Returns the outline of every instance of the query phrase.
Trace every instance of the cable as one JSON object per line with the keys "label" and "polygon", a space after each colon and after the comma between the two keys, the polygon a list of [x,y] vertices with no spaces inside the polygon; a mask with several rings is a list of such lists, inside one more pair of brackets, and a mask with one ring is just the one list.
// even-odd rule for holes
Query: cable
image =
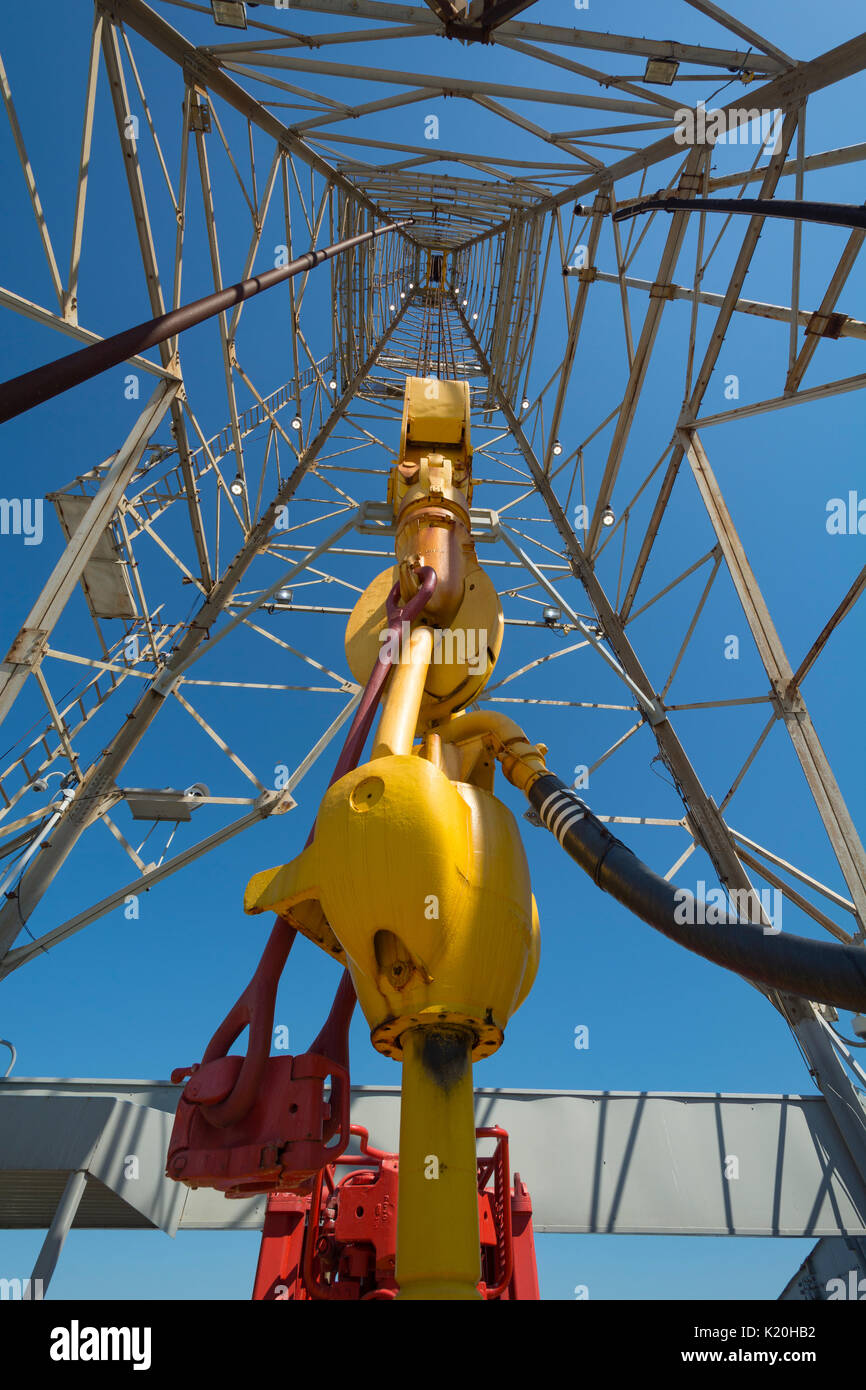
{"label": "cable", "polygon": [[384,225],[322,248],[313,248],[284,266],[274,268],[122,331],[0,384],[0,422],[4,422],[120,364],[133,355],[164,342],[182,332],[297,275],[308,273],[323,262],[390,232],[414,224],[413,217]]}
{"label": "cable", "polygon": [[[856,1075],[861,1084],[866,1085],[866,1075],[855,1058],[851,1056],[841,1037],[828,1021],[822,1015],[818,1014],[818,1021],[830,1038],[832,1044],[848,1066]],[[863,1044],[854,1044],[858,1046]]]}
{"label": "cable", "polygon": [[837,1039],[848,1045],[857,1048],[866,1048],[866,1041],[862,1040],[856,1040],[849,1038],[843,1034],[831,1024],[827,1022],[826,1026],[830,1029]]}

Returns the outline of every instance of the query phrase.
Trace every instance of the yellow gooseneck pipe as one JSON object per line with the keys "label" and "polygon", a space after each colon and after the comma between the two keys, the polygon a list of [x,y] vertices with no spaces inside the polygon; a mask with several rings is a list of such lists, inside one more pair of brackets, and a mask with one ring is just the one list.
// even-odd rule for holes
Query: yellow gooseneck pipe
{"label": "yellow gooseneck pipe", "polygon": [[519,789],[528,793],[529,787],[547,771],[545,760],[547,749],[544,744],[532,745],[518,724],[506,715],[487,710],[460,713],[432,729],[444,743],[461,744],[479,739],[487,743],[501,764],[506,778]]}

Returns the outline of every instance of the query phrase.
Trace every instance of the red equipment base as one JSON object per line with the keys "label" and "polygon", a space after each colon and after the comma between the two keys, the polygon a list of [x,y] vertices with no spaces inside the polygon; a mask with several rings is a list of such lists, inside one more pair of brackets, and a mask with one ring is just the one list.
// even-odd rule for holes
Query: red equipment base
{"label": "red equipment base", "polygon": [[[253,1294],[256,1301],[291,1301],[315,1299],[363,1300],[395,1298],[398,1288],[395,1278],[398,1184],[398,1157],[371,1147],[366,1129],[352,1124],[351,1133],[359,1139],[360,1154],[338,1156],[300,1191],[272,1193],[269,1197]],[[518,1173],[510,1183],[507,1132],[497,1127],[476,1130],[477,1137],[496,1139],[494,1154],[478,1160],[479,1215],[482,1277],[478,1290],[487,1301],[539,1300],[530,1196]],[[339,1181],[335,1173],[339,1165],[350,1169]]]}

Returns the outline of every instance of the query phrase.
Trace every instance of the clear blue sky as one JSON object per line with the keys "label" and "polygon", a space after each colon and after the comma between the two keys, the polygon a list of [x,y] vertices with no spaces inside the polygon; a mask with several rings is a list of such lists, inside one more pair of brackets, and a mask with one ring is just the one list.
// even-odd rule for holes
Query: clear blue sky
{"label": "clear blue sky", "polygon": [[[808,1093],[812,1084],[786,1026],[761,996],[742,981],[658,937],[594,889],[543,832],[527,829],[526,840],[543,930],[542,963],[534,992],[510,1025],[504,1048],[475,1072],[478,1086]],[[19,1048],[18,1076],[160,1077],[195,1059],[246,980],[265,941],[262,921],[242,915],[242,890],[251,873],[299,852],[330,767],[330,757],[298,792],[299,806],[149,892],[134,923],[117,910],[1,984],[0,1032]],[[707,430],[704,441],[790,659],[796,667],[863,563],[863,538],[827,535],[826,501],[862,485],[864,410],[859,392]],[[808,1240],[544,1236],[537,1240],[544,1298],[567,1299],[584,1283],[593,1298],[775,1298],[812,1244]],[[37,11],[4,6],[0,43],[48,221],[66,268],[90,24],[89,7],[51,0]],[[58,1297],[248,1298],[258,1245],[256,1235],[72,1232],[51,1290]],[[42,496],[108,456],[131,429],[138,406],[125,400],[122,369],[5,427],[0,444],[5,474],[24,495]],[[149,313],[102,72],[80,295],[82,323],[108,334]],[[784,730],[776,727],[732,806],[729,823],[839,890],[845,889]],[[294,766],[340,706],[339,696],[244,695],[201,688],[191,698],[265,781],[279,762]],[[864,811],[862,612],[852,615],[804,684],[810,711],[856,822]],[[672,689],[672,703],[764,694],[768,686],[731,585],[720,575]],[[588,436],[620,398],[627,368],[617,288],[594,286],[561,433],[568,448]],[[623,505],[669,440],[681,397],[690,306],[676,302],[667,308],[615,500]],[[124,785],[182,787],[201,779],[228,796],[249,791],[180,709],[168,709],[126,769]],[[599,812],[677,818],[682,809],[646,728],[594,775],[586,797]],[[725,410],[724,376],[738,375],[741,404],[781,394],[787,353],[787,326],[737,315],[706,397],[705,413]],[[738,47],[718,26],[680,3],[652,6],[616,0],[577,13],[563,0],[540,0],[528,19]],[[53,299],[8,126],[0,123],[0,165],[5,173],[0,233],[3,284],[46,306]],[[680,713],[674,724],[710,794],[720,801],[769,713],[754,709]],[[29,924],[37,935],[132,877],[132,866],[101,826],[87,835]],[[812,58],[862,28],[862,7],[850,0],[823,9],[764,0],[738,12],[797,58]],[[575,764],[590,763],[634,721],[629,714],[528,706],[515,714],[550,750],[550,766],[566,779]],[[336,981],[333,964],[299,941],[283,980],[277,1012],[298,1048],[316,1034]],[[40,547],[2,537],[2,640],[8,646],[63,543],[49,508]],[[714,543],[693,485],[681,479],[641,593],[651,596]],[[474,105],[436,99],[377,119],[379,138],[419,143],[426,110],[439,113],[442,147],[483,149],[494,120]],[[633,625],[632,638],[656,686],[663,684],[703,585],[704,570]],[[623,702],[619,683],[584,651],[512,683],[510,694]],[[239,360],[264,392],[290,378],[283,301],[249,308]],[[861,134],[866,85],[861,76],[809,101],[808,153],[855,142]],[[212,324],[191,334],[183,349],[191,397],[210,435],[227,420],[216,331]],[[213,678],[303,681],[302,668],[246,636],[199,668]],[[225,278],[239,278],[249,233],[237,184],[210,137]],[[173,178],[178,167],[179,89],[173,72],[132,40]],[[765,227],[744,294],[789,303],[791,226]],[[6,313],[0,367],[4,378],[63,352],[68,340]],[[801,305],[815,308],[846,240],[842,229],[804,229]],[[409,40],[390,44],[384,64],[469,75],[478,70],[478,50]],[[342,672],[341,621],[295,616],[290,640]],[[556,363],[562,336],[562,295],[555,260],[532,382],[538,390]],[[628,826],[624,837],[653,867],[666,872],[687,843],[679,830]],[[170,266],[175,222],[152,152],[142,141],[160,259]],[[806,197],[863,202],[861,164],[807,175]],[[822,343],[805,385],[863,371],[859,342]],[[397,1068],[370,1048],[363,1019],[351,1033],[354,1081],[397,1085]],[[150,584],[174,618],[186,617],[193,600],[154,550],[148,553]],[[485,72],[502,81],[553,83],[528,60],[497,48],[483,51]],[[190,223],[184,299],[211,289],[199,211]],[[76,595],[53,642],[67,652],[94,649],[88,610]],[[557,636],[508,628],[502,672],[555,647]],[[26,1275],[43,1235],[0,1231],[3,1270]],[[704,287],[723,291],[746,224],[741,218],[710,264]],[[94,757],[133,703],[125,689],[98,719],[86,748]],[[170,21],[203,44],[228,41],[207,19],[159,4]],[[31,690],[0,733],[3,753],[40,714]],[[302,77],[301,83],[352,102],[380,95],[363,84]],[[652,228],[633,273],[653,279],[666,227]],[[612,437],[609,426],[585,453],[592,496]],[[171,853],[223,822],[205,809],[177,835]],[[595,114],[564,107],[550,114],[553,130],[596,125]],[[857,269],[838,307],[864,318],[862,270]],[[686,886],[713,879],[709,861],[695,853],[678,878]],[[627,550],[628,574],[654,491],[634,510]],[[721,172],[743,167],[755,151],[718,148],[714,161]],[[619,531],[599,567],[609,592],[616,593]],[[45,669],[57,698],[80,674],[56,662]],[[286,26],[304,32],[347,23],[294,12]],[[308,316],[315,356],[329,351],[328,321]],[[338,61],[376,65],[366,44],[341,46]],[[597,264],[616,269],[610,227],[605,228]],[[181,517],[169,519],[165,535],[190,551]],[[689,97],[711,99],[722,82],[687,83]],[[690,231],[679,267],[683,280],[691,277],[695,243]],[[809,922],[786,904],[785,929],[811,933]],[[311,304],[327,308],[325,275],[309,289]],[[647,300],[634,290],[629,303],[638,333]],[[741,637],[740,661],[723,659],[728,634]],[[514,149],[543,150],[531,137],[513,129]],[[572,1046],[577,1024],[590,1027],[589,1050]],[[345,562],[331,571],[358,584],[368,581]],[[706,343],[715,312],[704,310],[698,344]],[[278,213],[262,244],[282,241]],[[616,71],[636,75],[643,63],[623,59]],[[550,545],[553,527],[525,527]],[[519,815],[522,801],[506,788],[504,798]],[[302,496],[322,497],[321,484],[307,483]],[[667,178],[656,169],[648,177],[649,192]],[[39,79],[32,55],[44,44]]]}

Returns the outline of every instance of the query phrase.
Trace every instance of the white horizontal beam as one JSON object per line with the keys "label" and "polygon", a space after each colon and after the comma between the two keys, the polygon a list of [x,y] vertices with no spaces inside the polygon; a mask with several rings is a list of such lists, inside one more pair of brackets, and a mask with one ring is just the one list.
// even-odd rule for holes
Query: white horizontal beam
{"label": "white horizontal beam", "polygon": [[[504,1127],[510,1137],[511,1164],[528,1184],[536,1231],[565,1233],[666,1234],[814,1237],[864,1234],[866,1190],[842,1148],[826,1102],[819,1096],[505,1090],[476,1089],[476,1125]],[[166,1082],[8,1078],[0,1090],[0,1185],[3,1226],[37,1225],[41,1182],[48,1225],[56,1196],[56,1172],[85,1166],[119,1197],[111,1224],[124,1225],[122,1202],[134,1202],[127,1225],[140,1225],[142,1213],[163,1230],[260,1227],[265,1201],[234,1202],[205,1189],[189,1194],[179,1215],[176,1185],[162,1177],[162,1161],[139,1165],[154,1175],[148,1192],[121,1177],[126,1135],[135,1132],[135,1152],[164,1156],[170,1121],[182,1088]],[[401,1094],[396,1087],[352,1087],[352,1122],[366,1126],[376,1147],[397,1151]],[[107,1225],[105,1210],[89,1217],[85,1202],[77,1225]]]}

